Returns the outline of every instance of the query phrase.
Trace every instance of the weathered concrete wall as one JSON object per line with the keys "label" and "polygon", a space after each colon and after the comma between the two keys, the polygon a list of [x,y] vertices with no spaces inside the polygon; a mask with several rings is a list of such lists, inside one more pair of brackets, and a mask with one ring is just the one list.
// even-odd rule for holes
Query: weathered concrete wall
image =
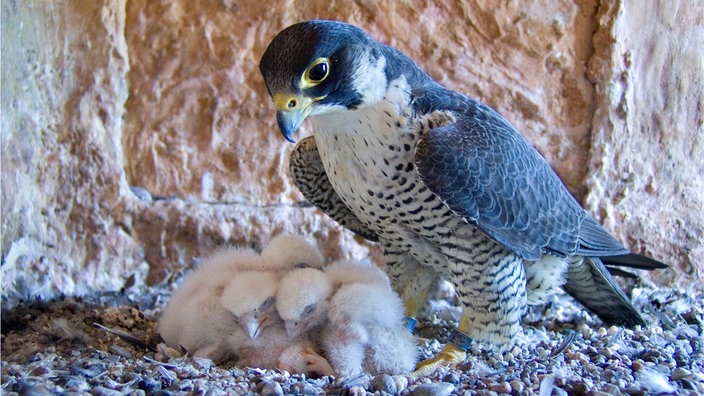
{"label": "weathered concrete wall", "polygon": [[653,277],[659,283],[700,288],[704,264],[704,196],[702,116],[704,61],[704,9],[696,0],[638,5],[629,2],[544,0],[521,6],[478,1],[440,1],[423,7],[415,2],[293,1],[289,2],[72,0],[2,3],[2,295],[80,293],[92,289],[117,289],[131,273],[141,281],[156,282],[218,246],[230,243],[259,245],[278,232],[295,232],[310,236],[332,259],[344,256],[380,258],[378,248],[352,237],[313,208],[300,206],[302,199],[287,177],[287,158],[291,148],[277,132],[272,107],[257,69],[259,58],[271,38],[283,27],[305,19],[326,18],[350,21],[410,55],[442,84],[484,100],[511,120],[551,162],[573,193],[629,247],[675,265]]}

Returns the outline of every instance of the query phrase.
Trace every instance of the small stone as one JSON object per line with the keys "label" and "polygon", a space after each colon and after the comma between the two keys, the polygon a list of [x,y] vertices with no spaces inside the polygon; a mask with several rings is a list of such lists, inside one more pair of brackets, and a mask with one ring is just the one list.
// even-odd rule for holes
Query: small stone
{"label": "small stone", "polygon": [[607,359],[611,359],[613,356],[613,351],[608,347],[604,347],[599,349],[599,354]]}
{"label": "small stone", "polygon": [[538,347],[537,350],[539,356],[542,357],[547,357],[550,355],[550,351],[542,347]]}
{"label": "small stone", "polygon": [[525,387],[524,382],[518,379],[515,379],[509,382],[513,393],[514,394],[518,395],[523,393]]}
{"label": "small stone", "polygon": [[634,361],[633,362],[631,366],[632,370],[635,372],[639,371],[644,368],[643,361],[639,359]]}
{"label": "small stone", "polygon": [[563,389],[558,387],[554,387],[556,388],[553,388],[552,395],[555,396],[568,396],[568,393]]}
{"label": "small stone", "polygon": [[280,396],[284,395],[281,385],[277,382],[273,381],[266,381],[262,383],[260,391],[262,396]]}
{"label": "small stone", "polygon": [[490,389],[498,393],[503,393],[507,394],[512,392],[512,387],[510,383],[508,382],[500,382],[502,383],[498,383],[491,386]]}
{"label": "small stone", "polygon": [[397,394],[397,389],[396,384],[394,380],[390,375],[386,374],[375,376],[371,383],[372,389],[376,391],[385,392],[391,394]]}
{"label": "small stone", "polygon": [[579,330],[585,340],[587,340],[591,338],[593,333],[593,330],[589,327],[587,325],[584,325],[580,326]]}
{"label": "small stone", "polygon": [[572,382],[568,384],[568,389],[570,394],[581,395],[585,395],[589,392],[589,388],[587,384],[583,382]]}
{"label": "small stone", "polygon": [[518,346],[514,346],[510,351],[514,356],[520,356],[522,355],[522,351]]}
{"label": "small stone", "polygon": [[409,378],[407,376],[401,375],[394,375],[392,377],[394,381],[396,388],[396,393],[400,393],[405,390],[408,386],[409,382]]}
{"label": "small stone", "polygon": [[312,385],[306,382],[299,382],[297,383],[296,383],[291,386],[291,390],[295,393],[306,395],[314,395],[318,393],[318,390]]}
{"label": "small stone", "polygon": [[673,380],[680,380],[685,378],[690,375],[690,371],[686,369],[682,368],[676,368],[676,369],[672,371],[671,378]]}
{"label": "small stone", "polygon": [[445,382],[438,382],[434,383],[430,383],[421,385],[417,387],[410,392],[410,395],[415,396],[449,396],[453,392],[455,388],[453,384]]}
{"label": "small stone", "polygon": [[123,357],[128,359],[132,359],[133,357],[132,353],[126,348],[120,346],[116,344],[112,344],[109,349],[110,351],[111,352],[120,357]]}
{"label": "small stone", "polygon": [[152,378],[147,377],[138,382],[138,387],[148,393],[154,393],[160,390],[161,390],[161,381],[158,381]]}
{"label": "small stone", "polygon": [[602,355],[598,355],[593,357],[593,363],[597,365],[601,365],[605,363],[606,362],[606,358]]}
{"label": "small stone", "polygon": [[442,381],[454,384],[459,384],[461,380],[459,375],[455,372],[450,372],[444,377]]}
{"label": "small stone", "polygon": [[137,186],[130,186],[130,189],[135,196],[142,201],[149,203],[153,203],[153,198],[149,191],[144,188]]}
{"label": "small stone", "polygon": [[38,377],[46,374],[50,372],[49,371],[47,368],[40,366],[39,366],[30,371],[30,375],[32,376],[36,376]]}
{"label": "small stone", "polygon": [[353,386],[348,388],[347,393],[350,396],[366,396],[367,393],[364,387],[360,386]]}

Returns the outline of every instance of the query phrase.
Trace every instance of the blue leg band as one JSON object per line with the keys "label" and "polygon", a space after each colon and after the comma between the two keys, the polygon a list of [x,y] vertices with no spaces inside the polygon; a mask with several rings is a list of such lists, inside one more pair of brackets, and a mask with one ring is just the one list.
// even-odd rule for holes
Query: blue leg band
{"label": "blue leg band", "polygon": [[414,332],[417,321],[416,318],[410,316],[406,316],[404,317],[405,327],[412,333]]}
{"label": "blue leg band", "polygon": [[448,338],[448,343],[450,343],[462,350],[466,352],[472,344],[473,340],[472,338],[460,331],[456,329],[452,329]]}

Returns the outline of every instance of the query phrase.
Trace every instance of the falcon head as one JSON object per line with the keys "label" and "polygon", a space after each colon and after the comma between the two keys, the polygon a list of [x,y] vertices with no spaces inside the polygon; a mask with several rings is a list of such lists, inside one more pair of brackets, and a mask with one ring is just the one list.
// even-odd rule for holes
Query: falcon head
{"label": "falcon head", "polygon": [[261,60],[259,67],[277,111],[277,123],[287,141],[294,142],[292,136],[306,117],[341,111],[353,110],[379,102],[383,98],[388,81],[384,46],[375,41],[364,31],[350,24],[334,21],[313,20],[292,25],[280,32],[270,43]]}

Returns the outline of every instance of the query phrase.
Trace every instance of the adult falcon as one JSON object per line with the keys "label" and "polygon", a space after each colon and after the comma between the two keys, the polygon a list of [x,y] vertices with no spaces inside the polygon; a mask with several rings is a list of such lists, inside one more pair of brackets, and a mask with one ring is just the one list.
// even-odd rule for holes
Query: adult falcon
{"label": "adult falcon", "polygon": [[382,244],[388,272],[396,291],[403,297],[409,317],[416,315],[440,277],[452,281],[464,310],[458,328],[438,356],[420,365],[426,373],[441,365],[461,362],[472,339],[507,346],[522,332],[521,319],[527,306],[562,288],[609,324],[644,325],[644,321],[609,274],[606,264],[645,268],[664,267],[656,261],[630,253],[601,226],[573,198],[546,161],[508,121],[486,105],[439,85],[409,58],[393,48],[378,42],[356,26],[341,22],[316,20],[293,25],[280,32],[271,42],[260,61],[260,69],[276,107],[278,125],[287,141],[293,142],[292,135],[306,118],[310,118],[314,134],[296,144],[289,166],[293,180],[306,198],[348,229]]}

